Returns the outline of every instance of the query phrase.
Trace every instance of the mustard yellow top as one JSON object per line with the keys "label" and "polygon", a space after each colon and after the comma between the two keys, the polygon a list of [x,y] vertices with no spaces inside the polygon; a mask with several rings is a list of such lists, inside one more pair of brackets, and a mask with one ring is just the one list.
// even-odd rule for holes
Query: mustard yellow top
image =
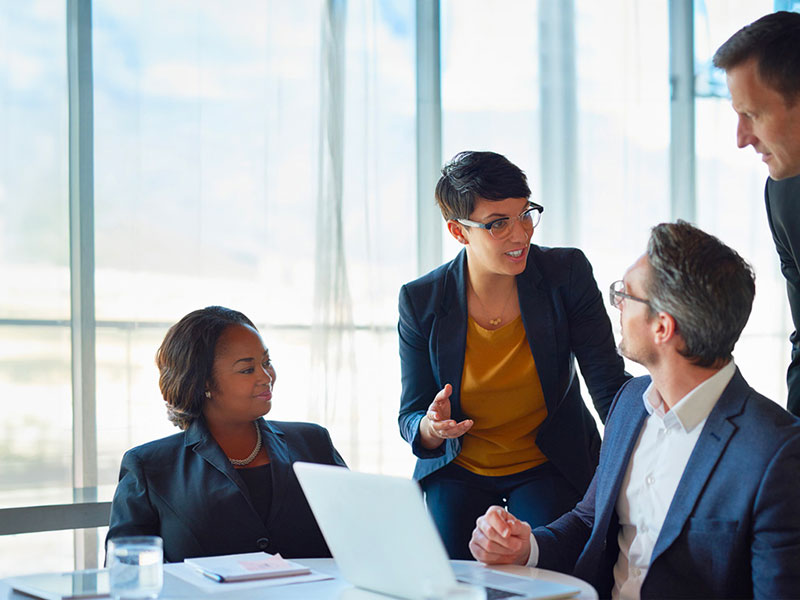
{"label": "mustard yellow top", "polygon": [[460,403],[466,418],[474,420],[474,426],[462,437],[462,450],[453,462],[479,475],[499,476],[517,473],[544,463],[547,459],[535,443],[536,432],[547,414],[542,388],[521,317],[496,330],[486,330],[469,317],[464,364],[461,386]]}

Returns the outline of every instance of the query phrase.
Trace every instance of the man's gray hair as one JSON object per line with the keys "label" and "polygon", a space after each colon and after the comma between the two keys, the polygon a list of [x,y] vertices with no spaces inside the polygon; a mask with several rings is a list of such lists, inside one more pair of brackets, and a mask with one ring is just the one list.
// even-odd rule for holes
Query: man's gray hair
{"label": "man's gray hair", "polygon": [[682,220],[672,223],[662,223],[652,229],[647,251],[651,272],[645,288],[653,312],[662,311],[672,315],[677,325],[677,330],[686,345],[679,352],[697,366],[709,367],[731,359],[733,349],[749,317],[755,293],[755,276],[751,267],[738,253],[715,237]]}

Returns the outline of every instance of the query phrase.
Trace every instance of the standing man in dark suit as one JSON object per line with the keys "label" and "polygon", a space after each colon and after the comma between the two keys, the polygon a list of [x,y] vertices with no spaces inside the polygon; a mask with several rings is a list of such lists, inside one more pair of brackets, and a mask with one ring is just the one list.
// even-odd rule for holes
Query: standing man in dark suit
{"label": "standing man in dark suit", "polygon": [[749,387],[732,359],[732,350],[750,314],[755,287],[752,269],[737,253],[716,239],[683,221],[654,227],[646,252],[610,290],[610,302],[621,311],[622,338],[619,347],[624,356],[645,366],[651,375],[630,380],[617,394],[607,422],[599,465],[584,499],[572,510],[547,526],[534,529],[496,505],[478,520],[470,545],[474,557],[484,562],[527,564],[574,574],[595,586],[602,598],[800,598],[800,486],[800,421]]}
{"label": "standing man in dark suit", "polygon": [[791,362],[787,374],[788,394],[787,409],[795,415],[800,415],[800,299],[800,67],[800,14],[791,12],[778,12],[764,16],[737,32],[716,51],[714,65],[725,70],[734,110],[738,113],[737,144],[741,148],[751,145],[770,169],[765,192],[768,219],[787,285],[787,291],[795,330],[790,337],[792,344]]}

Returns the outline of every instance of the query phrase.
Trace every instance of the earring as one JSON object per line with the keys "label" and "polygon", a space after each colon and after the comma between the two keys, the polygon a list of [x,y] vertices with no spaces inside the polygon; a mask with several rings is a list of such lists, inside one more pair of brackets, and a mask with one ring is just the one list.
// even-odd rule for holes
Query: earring
{"label": "earring", "polygon": [[211,392],[207,390],[205,392],[205,397],[208,399],[212,398],[211,397]]}

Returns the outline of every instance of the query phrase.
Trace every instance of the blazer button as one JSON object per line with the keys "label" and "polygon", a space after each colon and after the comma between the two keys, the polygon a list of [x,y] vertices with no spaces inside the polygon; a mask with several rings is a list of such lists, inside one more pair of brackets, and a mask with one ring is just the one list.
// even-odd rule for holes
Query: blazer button
{"label": "blazer button", "polygon": [[264,551],[268,548],[270,540],[266,537],[262,537],[257,540],[256,543],[259,550]]}

